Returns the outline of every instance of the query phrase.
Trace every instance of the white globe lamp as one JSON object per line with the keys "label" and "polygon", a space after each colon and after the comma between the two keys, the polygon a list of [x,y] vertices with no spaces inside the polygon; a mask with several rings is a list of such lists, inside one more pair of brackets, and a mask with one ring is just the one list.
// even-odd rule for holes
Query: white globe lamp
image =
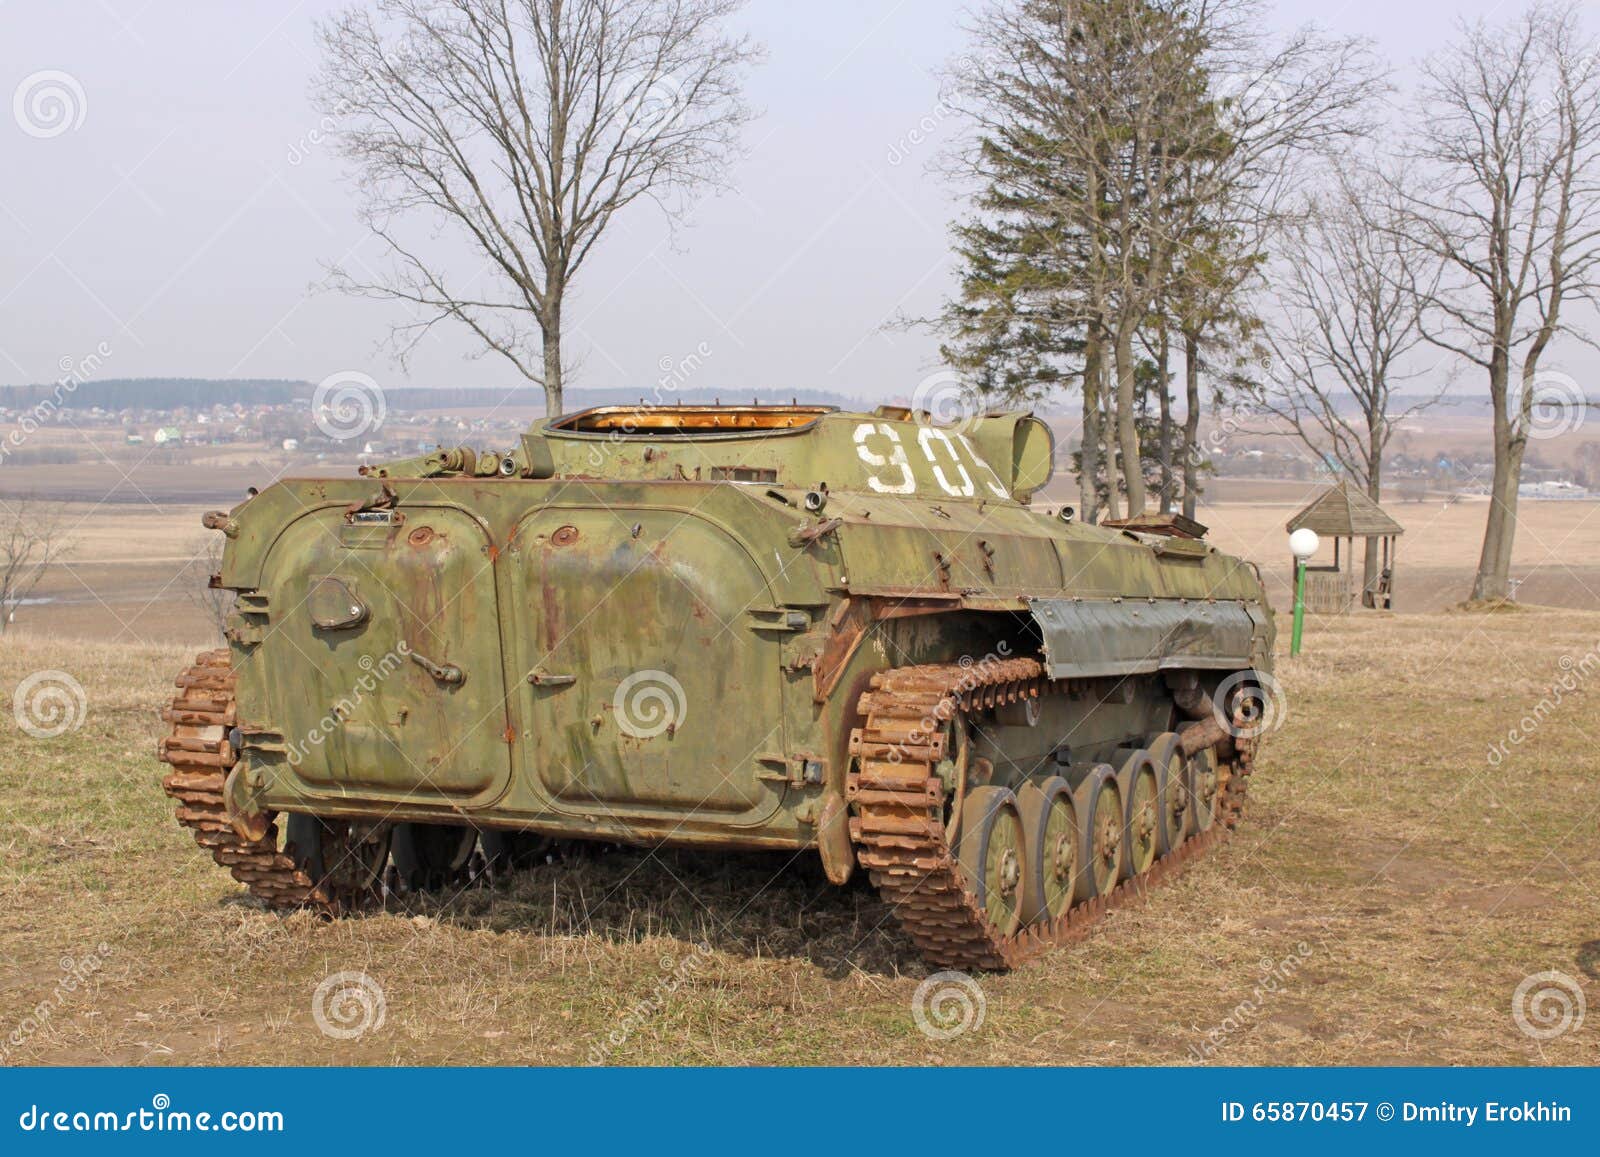
{"label": "white globe lamp", "polygon": [[1300,652],[1303,632],[1304,612],[1305,574],[1307,561],[1315,555],[1320,545],[1319,537],[1311,528],[1303,527],[1291,532],[1289,543],[1291,552],[1295,560],[1294,603],[1290,655],[1297,656]]}

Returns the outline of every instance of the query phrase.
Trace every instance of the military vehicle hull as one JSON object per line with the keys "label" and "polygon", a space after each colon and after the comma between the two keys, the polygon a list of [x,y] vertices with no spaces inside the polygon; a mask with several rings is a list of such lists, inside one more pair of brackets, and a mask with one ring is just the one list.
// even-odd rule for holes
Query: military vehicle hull
{"label": "military vehicle hull", "polygon": [[908,415],[711,408],[635,411],[630,429],[603,412],[535,428],[517,451],[492,456],[457,450],[369,471],[364,478],[285,480],[207,523],[228,537],[219,585],[239,593],[225,650],[204,655],[181,679],[162,750],[180,817],[219,860],[270,904],[351,908],[380,901],[399,873],[415,886],[468,870],[474,837],[493,861],[547,838],[720,848],[814,849],[836,883],[865,868],[931,960],[1002,968],[1184,863],[1236,820],[1274,628],[1256,573],[1193,538],[1086,526],[1027,501],[1047,478],[1051,449],[1041,425],[1013,415],[954,432]]}

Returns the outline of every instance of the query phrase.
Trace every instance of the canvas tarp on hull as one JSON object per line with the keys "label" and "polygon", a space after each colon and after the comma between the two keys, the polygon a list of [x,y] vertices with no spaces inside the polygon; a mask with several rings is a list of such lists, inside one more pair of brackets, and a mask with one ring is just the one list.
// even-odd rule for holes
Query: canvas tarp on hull
{"label": "canvas tarp on hull", "polygon": [[1266,638],[1268,621],[1263,607],[1235,601],[1034,599],[1029,606],[1042,634],[1050,678],[1085,678],[1149,673],[1186,668],[1237,670],[1252,667],[1257,638]]}

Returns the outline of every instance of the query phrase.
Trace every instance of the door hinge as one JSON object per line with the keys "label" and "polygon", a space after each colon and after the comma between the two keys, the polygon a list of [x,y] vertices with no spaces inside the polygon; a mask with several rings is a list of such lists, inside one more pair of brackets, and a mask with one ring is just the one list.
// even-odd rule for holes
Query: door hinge
{"label": "door hinge", "polygon": [[827,762],[809,753],[800,753],[790,756],[773,753],[766,753],[755,756],[758,765],[757,778],[762,781],[802,787],[819,786],[826,780]]}

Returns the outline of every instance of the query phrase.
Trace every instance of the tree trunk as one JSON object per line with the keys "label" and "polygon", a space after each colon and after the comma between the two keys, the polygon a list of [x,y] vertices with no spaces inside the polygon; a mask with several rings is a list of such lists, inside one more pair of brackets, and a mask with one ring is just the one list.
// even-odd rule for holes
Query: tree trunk
{"label": "tree trunk", "polygon": [[1134,326],[1130,320],[1124,319],[1119,322],[1116,338],[1116,432],[1128,501],[1128,515],[1135,516],[1144,513],[1146,504],[1144,483],[1136,424],[1136,373],[1133,348]]}
{"label": "tree trunk", "polygon": [[1182,457],[1183,487],[1183,515],[1191,519],[1195,518],[1197,502],[1199,454],[1198,445],[1198,428],[1200,417],[1200,362],[1198,330],[1191,329],[1184,332],[1186,403],[1186,413],[1183,428]]}
{"label": "tree trunk", "polygon": [[[1381,539],[1368,537],[1364,541],[1362,604],[1376,606],[1376,589],[1380,566]],[[1375,450],[1375,455],[1369,459],[1366,495],[1378,504],[1381,496],[1381,466]]]}
{"label": "tree trunk", "polygon": [[1173,427],[1169,371],[1170,361],[1170,340],[1167,326],[1163,320],[1160,326],[1158,345],[1159,436],[1160,488],[1159,511],[1166,515],[1172,511],[1174,493],[1173,454]]}
{"label": "tree trunk", "polygon": [[[1507,411],[1510,366],[1506,348],[1510,342],[1502,340],[1491,354],[1489,370],[1489,392],[1494,409],[1493,422],[1494,467],[1485,533],[1471,596],[1472,601],[1510,598],[1509,577],[1511,549],[1514,536],[1517,496],[1525,439]],[[1510,328],[1500,324],[1497,331],[1503,334]]]}
{"label": "tree trunk", "polygon": [[1471,596],[1474,601],[1510,598],[1509,574],[1516,522],[1518,492],[1525,442],[1507,437],[1504,447],[1497,429],[1494,473],[1491,489],[1491,500],[1479,564]]}
{"label": "tree trunk", "polygon": [[560,284],[547,280],[545,307],[540,319],[543,353],[543,384],[547,418],[557,418],[563,413],[562,340],[562,305]]}
{"label": "tree trunk", "polygon": [[1100,418],[1103,355],[1101,339],[1096,329],[1092,326],[1085,343],[1084,356],[1082,423],[1082,436],[1080,456],[1080,517],[1090,525],[1098,521],[1098,504],[1097,486],[1100,469],[1102,429]]}
{"label": "tree trunk", "polygon": [[1116,519],[1121,517],[1121,469],[1114,432],[1117,427],[1115,403],[1115,389],[1102,388],[1100,392],[1104,405],[1101,418],[1102,446],[1105,465],[1106,485],[1106,518]]}

